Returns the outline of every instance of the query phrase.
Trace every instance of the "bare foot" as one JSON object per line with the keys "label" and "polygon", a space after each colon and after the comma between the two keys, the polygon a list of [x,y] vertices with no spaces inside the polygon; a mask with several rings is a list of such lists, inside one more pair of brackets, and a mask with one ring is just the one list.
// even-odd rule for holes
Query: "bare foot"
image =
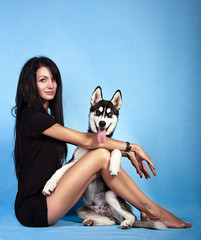
{"label": "bare foot", "polygon": [[162,221],[167,227],[172,228],[189,228],[193,226],[188,222],[185,222],[180,219],[168,211],[162,208],[161,209],[161,214],[160,221]]}
{"label": "bare foot", "polygon": [[143,212],[141,212],[141,220],[144,221],[155,220],[163,222],[168,228],[189,228],[193,226],[188,222],[185,222],[180,219],[168,211],[161,207],[160,208],[160,215],[159,213],[158,218],[150,216]]}

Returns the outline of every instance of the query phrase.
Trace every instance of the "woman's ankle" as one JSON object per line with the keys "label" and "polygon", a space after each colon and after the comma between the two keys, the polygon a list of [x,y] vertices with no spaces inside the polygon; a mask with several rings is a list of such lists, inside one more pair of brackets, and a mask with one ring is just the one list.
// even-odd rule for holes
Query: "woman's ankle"
{"label": "woman's ankle", "polygon": [[159,206],[155,205],[157,206],[152,206],[146,203],[141,201],[141,204],[144,206],[145,210],[143,211],[141,211],[141,219],[143,219],[145,221],[149,220],[153,220],[160,221],[162,214],[162,210]]}

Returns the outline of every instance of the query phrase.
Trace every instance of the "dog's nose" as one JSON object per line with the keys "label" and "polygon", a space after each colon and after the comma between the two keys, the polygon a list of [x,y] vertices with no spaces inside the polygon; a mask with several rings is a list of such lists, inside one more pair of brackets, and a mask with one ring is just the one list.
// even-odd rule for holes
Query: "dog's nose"
{"label": "dog's nose", "polygon": [[106,123],[105,121],[101,121],[100,120],[99,125],[101,128],[105,127]]}

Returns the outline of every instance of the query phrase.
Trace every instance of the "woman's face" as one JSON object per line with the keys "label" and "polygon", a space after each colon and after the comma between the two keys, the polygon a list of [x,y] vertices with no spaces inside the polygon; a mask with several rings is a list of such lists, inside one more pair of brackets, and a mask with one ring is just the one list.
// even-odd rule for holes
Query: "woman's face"
{"label": "woman's face", "polygon": [[49,101],[54,99],[55,93],[56,95],[57,85],[55,78],[54,80],[51,71],[50,72],[49,68],[43,66],[38,69],[36,73],[36,81],[39,94],[43,102],[44,107],[47,108],[48,108]]}

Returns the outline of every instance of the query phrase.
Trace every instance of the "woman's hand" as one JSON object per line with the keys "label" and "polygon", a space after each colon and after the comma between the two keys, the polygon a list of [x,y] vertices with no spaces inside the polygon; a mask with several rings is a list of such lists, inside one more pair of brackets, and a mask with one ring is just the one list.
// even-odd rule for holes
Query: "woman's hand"
{"label": "woman's hand", "polygon": [[140,147],[136,145],[135,146],[135,152],[132,151],[128,152],[123,152],[123,154],[122,155],[127,157],[131,162],[134,167],[135,167],[137,172],[140,176],[142,178],[144,173],[144,175],[146,179],[151,178],[151,177],[143,161],[143,160],[146,161],[154,176],[156,176],[155,167],[153,163],[150,159],[150,158],[146,152]]}
{"label": "woman's hand", "polygon": [[[125,142],[120,141],[107,137],[105,142],[104,143],[100,143],[98,142],[96,134],[92,133],[84,133],[73,130],[62,126],[58,124],[54,124],[54,125],[44,131],[43,134],[50,137],[69,143],[79,146],[81,146],[87,149],[92,149],[103,148],[107,149],[111,151],[115,149],[119,149],[123,152],[126,146]],[[131,162],[136,169],[141,178],[144,175],[146,179],[150,178],[150,175],[144,163],[143,164],[143,160],[146,161],[152,172],[154,176],[156,176],[155,169],[155,168],[150,158],[144,150],[139,146],[135,144],[130,144],[131,148],[131,152],[124,152],[123,156],[124,156],[128,157],[131,161]]]}

